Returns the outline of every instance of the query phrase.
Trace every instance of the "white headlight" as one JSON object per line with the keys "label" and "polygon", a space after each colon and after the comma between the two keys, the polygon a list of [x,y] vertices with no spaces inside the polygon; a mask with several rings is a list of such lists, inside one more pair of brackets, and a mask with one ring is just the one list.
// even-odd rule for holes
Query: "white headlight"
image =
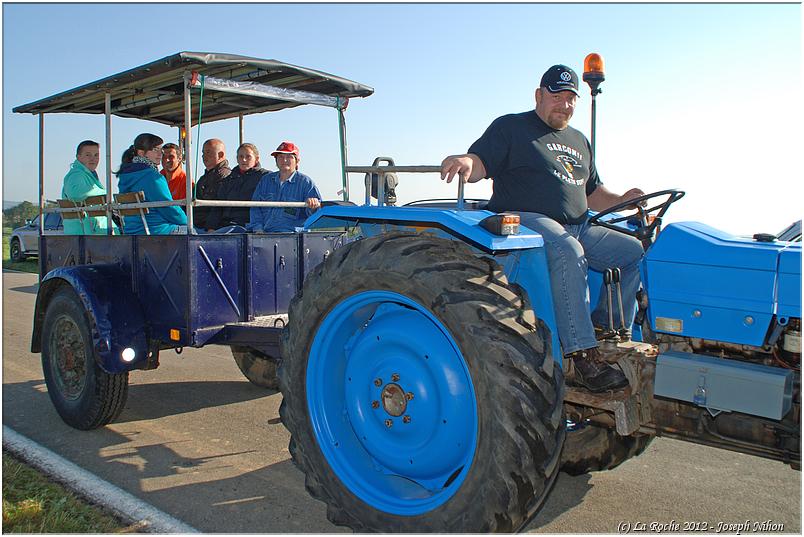
{"label": "white headlight", "polygon": [[124,362],[130,362],[134,360],[136,356],[136,351],[132,348],[126,348],[122,351],[121,356]]}

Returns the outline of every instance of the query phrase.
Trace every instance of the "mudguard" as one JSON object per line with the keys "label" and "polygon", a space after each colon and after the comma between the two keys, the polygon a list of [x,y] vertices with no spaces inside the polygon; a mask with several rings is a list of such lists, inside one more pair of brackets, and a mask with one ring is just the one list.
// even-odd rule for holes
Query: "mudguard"
{"label": "mudguard", "polygon": [[[139,300],[132,291],[130,278],[116,265],[81,265],[57,268],[51,271],[42,279],[36,301],[31,348],[32,353],[41,353],[43,323],[48,304],[56,292],[64,286],[70,286],[80,299],[88,316],[91,335],[100,367],[109,374],[143,368],[146,364],[149,351],[146,333],[146,323]],[[136,357],[130,362],[122,361],[121,354],[124,348],[133,348]]]}
{"label": "mudguard", "polygon": [[[507,236],[495,235],[480,226],[480,221],[494,213],[484,210],[476,210],[438,209],[421,207],[359,206],[326,206],[317,211],[306,220],[304,226],[307,230],[347,225],[361,224],[387,224],[415,230],[439,229],[447,234],[461,239],[473,246],[489,253],[496,253],[542,247],[544,243],[540,235],[522,226],[519,234]],[[380,233],[386,229],[380,228]]]}

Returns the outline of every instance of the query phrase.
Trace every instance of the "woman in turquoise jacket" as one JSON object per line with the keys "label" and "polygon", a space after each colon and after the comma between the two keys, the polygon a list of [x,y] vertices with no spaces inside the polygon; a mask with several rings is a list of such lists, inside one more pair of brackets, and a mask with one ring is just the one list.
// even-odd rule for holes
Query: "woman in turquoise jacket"
{"label": "woman in turquoise jacket", "polygon": [[[106,195],[106,191],[99,180],[96,171],[99,161],[99,143],[89,140],[84,140],[78,146],[76,152],[76,160],[64,178],[62,198],[75,202],[82,202],[89,196]],[[84,216],[83,218],[65,219],[63,225],[64,233],[68,235],[95,234],[107,235],[107,220],[106,216],[100,217]],[[113,223],[114,232],[119,233]]]}
{"label": "woman in turquoise jacket", "polygon": [[[163,201],[173,201],[165,177],[160,174],[157,167],[161,161],[163,140],[154,134],[143,133],[136,137],[133,144],[124,152],[120,169],[117,173],[119,182],[118,187],[121,193],[143,191],[146,202]],[[151,235],[186,233],[186,215],[179,206],[170,206],[166,207],[151,208],[145,217]],[[145,230],[140,216],[126,216],[124,220],[124,234],[145,234]]]}

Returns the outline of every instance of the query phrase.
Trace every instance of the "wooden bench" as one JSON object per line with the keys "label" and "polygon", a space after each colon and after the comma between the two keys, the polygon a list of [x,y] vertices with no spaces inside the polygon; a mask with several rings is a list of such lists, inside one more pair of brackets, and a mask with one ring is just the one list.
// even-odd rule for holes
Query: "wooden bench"
{"label": "wooden bench", "polygon": [[[81,208],[84,206],[84,202],[74,202],[70,200],[64,199],[58,199],[57,203],[60,208]],[[80,211],[62,212],[62,219],[66,220],[69,219],[78,219],[83,220],[87,215],[85,211],[81,210]]]}
{"label": "wooden bench", "polygon": [[[104,205],[106,204],[106,195],[98,195],[96,196],[88,196],[85,200],[76,202],[66,199],[60,199],[56,201],[60,208],[72,208],[81,209],[78,211],[61,213],[63,219],[83,219],[87,217],[106,217],[106,212],[105,208],[101,209],[87,210],[86,207]],[[113,212],[113,219],[117,212]]]}
{"label": "wooden bench", "polygon": [[[149,212],[149,208],[128,208],[120,207],[119,212],[121,219],[121,228],[124,226],[123,221],[125,216],[135,216],[139,215],[142,221],[146,235],[150,235],[150,231],[145,216]],[[143,191],[131,192],[114,194],[115,202],[120,205],[138,203],[143,203],[145,200]]]}

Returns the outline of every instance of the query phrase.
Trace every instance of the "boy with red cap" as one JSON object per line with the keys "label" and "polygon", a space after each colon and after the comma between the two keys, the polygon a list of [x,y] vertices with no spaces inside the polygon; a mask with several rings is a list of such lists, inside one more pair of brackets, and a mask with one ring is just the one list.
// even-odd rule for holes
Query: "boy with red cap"
{"label": "boy with red cap", "polygon": [[306,202],[307,208],[255,207],[250,208],[250,223],[246,226],[249,231],[262,232],[293,232],[298,227],[302,227],[307,217],[320,207],[321,195],[312,179],[298,171],[300,156],[299,148],[293,142],[283,141],[271,155],[275,157],[278,171],[263,175],[253,195],[252,201],[301,202]]}

